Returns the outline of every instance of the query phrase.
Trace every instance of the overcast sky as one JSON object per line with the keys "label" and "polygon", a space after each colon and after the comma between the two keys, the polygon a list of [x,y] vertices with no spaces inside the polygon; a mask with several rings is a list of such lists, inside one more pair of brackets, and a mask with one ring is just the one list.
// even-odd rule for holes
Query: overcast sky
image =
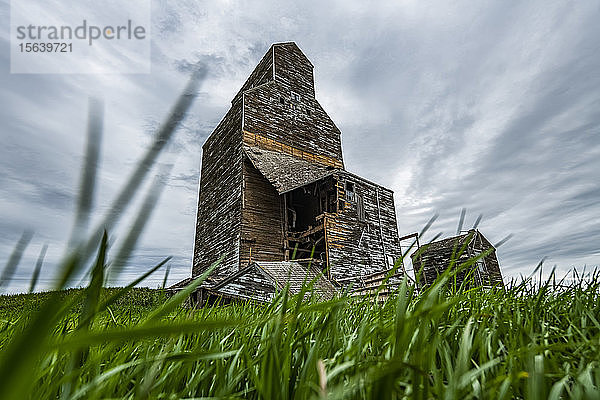
{"label": "overcast sky", "polygon": [[[231,105],[230,101],[273,42],[295,41],[315,66],[316,97],[341,130],[346,169],[393,189],[400,235],[419,231],[434,214],[440,214],[424,241],[441,231],[445,237],[456,233],[461,208],[467,208],[465,227],[473,224],[479,214],[484,215],[479,228],[494,244],[509,234],[515,235],[497,250],[505,280],[530,273],[543,256],[563,274],[571,268],[592,268],[600,264],[600,4],[596,1],[395,1],[372,3],[345,0],[335,2],[153,1],[152,6],[152,74],[28,75],[10,74],[9,35],[9,2],[2,0],[0,10],[3,26],[0,44],[0,123],[2,139],[0,150],[0,265],[4,265],[24,228],[35,230],[9,291],[26,290],[38,253],[45,243],[49,247],[38,288],[48,288],[71,229],[85,143],[88,96],[104,99],[104,134],[93,218],[98,220],[151,140],[154,131],[186,84],[190,64],[201,61],[209,70],[194,106],[159,163],[172,164],[171,176],[123,279],[123,283],[169,255],[174,256],[169,283],[190,275],[201,145]],[[128,225],[139,201],[127,213],[122,226]],[[147,282],[155,288],[163,278],[159,273]],[[117,242],[124,234],[116,229],[110,240]]]}

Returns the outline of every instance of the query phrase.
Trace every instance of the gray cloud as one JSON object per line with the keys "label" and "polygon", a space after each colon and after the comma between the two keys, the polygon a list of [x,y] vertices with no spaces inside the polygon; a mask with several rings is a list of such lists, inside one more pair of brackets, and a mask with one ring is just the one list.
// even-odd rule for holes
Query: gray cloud
{"label": "gray cloud", "polygon": [[[43,272],[48,286],[70,230],[84,144],[88,95],[105,99],[105,130],[94,219],[99,221],[185,83],[192,66],[199,62],[208,66],[209,74],[193,107],[161,162],[174,164],[169,181],[130,266],[125,271],[123,282],[167,256],[174,255],[170,283],[189,274],[195,221],[197,185],[202,143],[226,112],[231,99],[272,42],[295,40],[314,64],[318,99],[341,129],[347,168],[394,189],[400,233],[418,232],[435,212],[441,214],[424,240],[441,231],[446,235],[455,233],[460,209],[467,208],[466,227],[482,214],[481,230],[495,243],[511,232],[515,236],[498,250],[506,275],[527,274],[544,255],[563,272],[574,266],[598,265],[600,230],[597,220],[600,213],[600,57],[598,46],[600,10],[594,2],[533,1],[519,4],[497,1],[448,3],[432,1],[379,3],[376,7],[359,1],[280,3],[207,2],[154,0],[152,22],[152,74],[146,75],[9,75],[8,29],[0,37],[2,147],[0,151],[0,262],[7,257],[24,227],[36,230],[11,290],[24,289],[42,244],[50,244]],[[117,241],[139,203],[139,198],[113,235]],[[1,2],[0,17],[8,27],[9,2]]]}

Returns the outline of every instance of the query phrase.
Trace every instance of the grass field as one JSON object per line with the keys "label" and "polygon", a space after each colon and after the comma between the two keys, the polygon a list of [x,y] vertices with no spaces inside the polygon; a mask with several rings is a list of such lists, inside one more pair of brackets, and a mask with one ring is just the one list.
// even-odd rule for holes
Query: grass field
{"label": "grass field", "polygon": [[525,281],[506,290],[463,290],[453,294],[444,287],[442,280],[428,291],[415,295],[411,286],[400,288],[400,294],[380,303],[357,299],[340,298],[325,304],[281,293],[270,305],[239,304],[190,310],[178,305],[183,296],[167,299],[160,290],[138,289],[127,290],[91,288],[52,293],[0,297],[0,387],[4,398],[85,398],[264,398],[268,399],[307,398],[529,398],[600,398],[600,311],[598,283],[579,282],[559,290],[549,281],[540,287]]}
{"label": "grass field", "polygon": [[[203,277],[172,298],[160,290],[133,289],[168,262],[168,258],[124,288],[105,289],[106,283],[117,277],[130,258],[166,179],[159,170],[128,231],[112,247],[109,258],[107,231],[112,233],[193,101],[203,74],[201,70],[197,71],[155,134],[154,140],[95,229],[89,229],[102,130],[102,108],[91,102],[87,149],[69,251],[54,272],[55,292],[0,297],[0,399],[76,399],[133,398],[140,399],[227,398],[297,399],[316,398],[392,399],[547,398],[600,399],[600,277],[574,278],[568,286],[550,280],[543,284],[533,284],[527,279],[504,290],[451,289],[452,275],[445,273],[431,288],[418,294],[406,283],[384,302],[341,297],[322,304],[301,294],[290,298],[284,290],[269,305],[237,304],[192,310],[181,305]],[[11,281],[32,234],[25,232],[0,274],[0,290]],[[81,276],[88,287],[77,290],[63,290]],[[35,287],[43,260],[43,249],[29,287]]]}

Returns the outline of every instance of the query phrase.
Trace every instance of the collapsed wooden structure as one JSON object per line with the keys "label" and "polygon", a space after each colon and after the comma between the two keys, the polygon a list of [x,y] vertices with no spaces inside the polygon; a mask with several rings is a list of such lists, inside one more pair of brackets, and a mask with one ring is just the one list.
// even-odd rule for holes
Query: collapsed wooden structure
{"label": "collapsed wooden structure", "polygon": [[[466,287],[480,286],[487,288],[504,286],[495,247],[477,230],[472,229],[459,235],[430,243],[419,248],[412,256],[412,261],[417,279],[416,284],[421,288],[431,285],[439,276],[451,267],[456,271],[451,283],[455,283],[458,287],[464,284]],[[474,261],[471,265],[470,261]]]}
{"label": "collapsed wooden structure", "polygon": [[[273,44],[232,101],[230,109],[204,144],[203,148],[192,278],[198,277],[214,262],[222,256],[222,260],[196,295],[198,301],[203,304],[210,297],[267,301],[283,285],[301,280],[316,281],[315,290],[325,297],[344,289],[364,290],[371,285],[374,277],[382,277],[392,270],[401,253],[392,191],[349,172],[344,167],[340,131],[316,99],[312,64],[294,42]],[[176,284],[173,289],[187,285],[188,280]]]}

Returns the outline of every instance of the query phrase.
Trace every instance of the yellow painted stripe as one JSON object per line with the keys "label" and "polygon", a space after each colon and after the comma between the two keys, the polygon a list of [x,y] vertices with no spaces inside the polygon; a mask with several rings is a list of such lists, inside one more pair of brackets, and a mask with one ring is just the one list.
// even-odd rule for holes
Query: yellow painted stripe
{"label": "yellow painted stripe", "polygon": [[321,155],[316,155],[311,153],[285,144],[258,134],[243,130],[243,142],[248,145],[258,147],[265,150],[275,151],[293,156],[310,162],[337,168],[343,168],[343,165],[341,161],[329,156]]}

